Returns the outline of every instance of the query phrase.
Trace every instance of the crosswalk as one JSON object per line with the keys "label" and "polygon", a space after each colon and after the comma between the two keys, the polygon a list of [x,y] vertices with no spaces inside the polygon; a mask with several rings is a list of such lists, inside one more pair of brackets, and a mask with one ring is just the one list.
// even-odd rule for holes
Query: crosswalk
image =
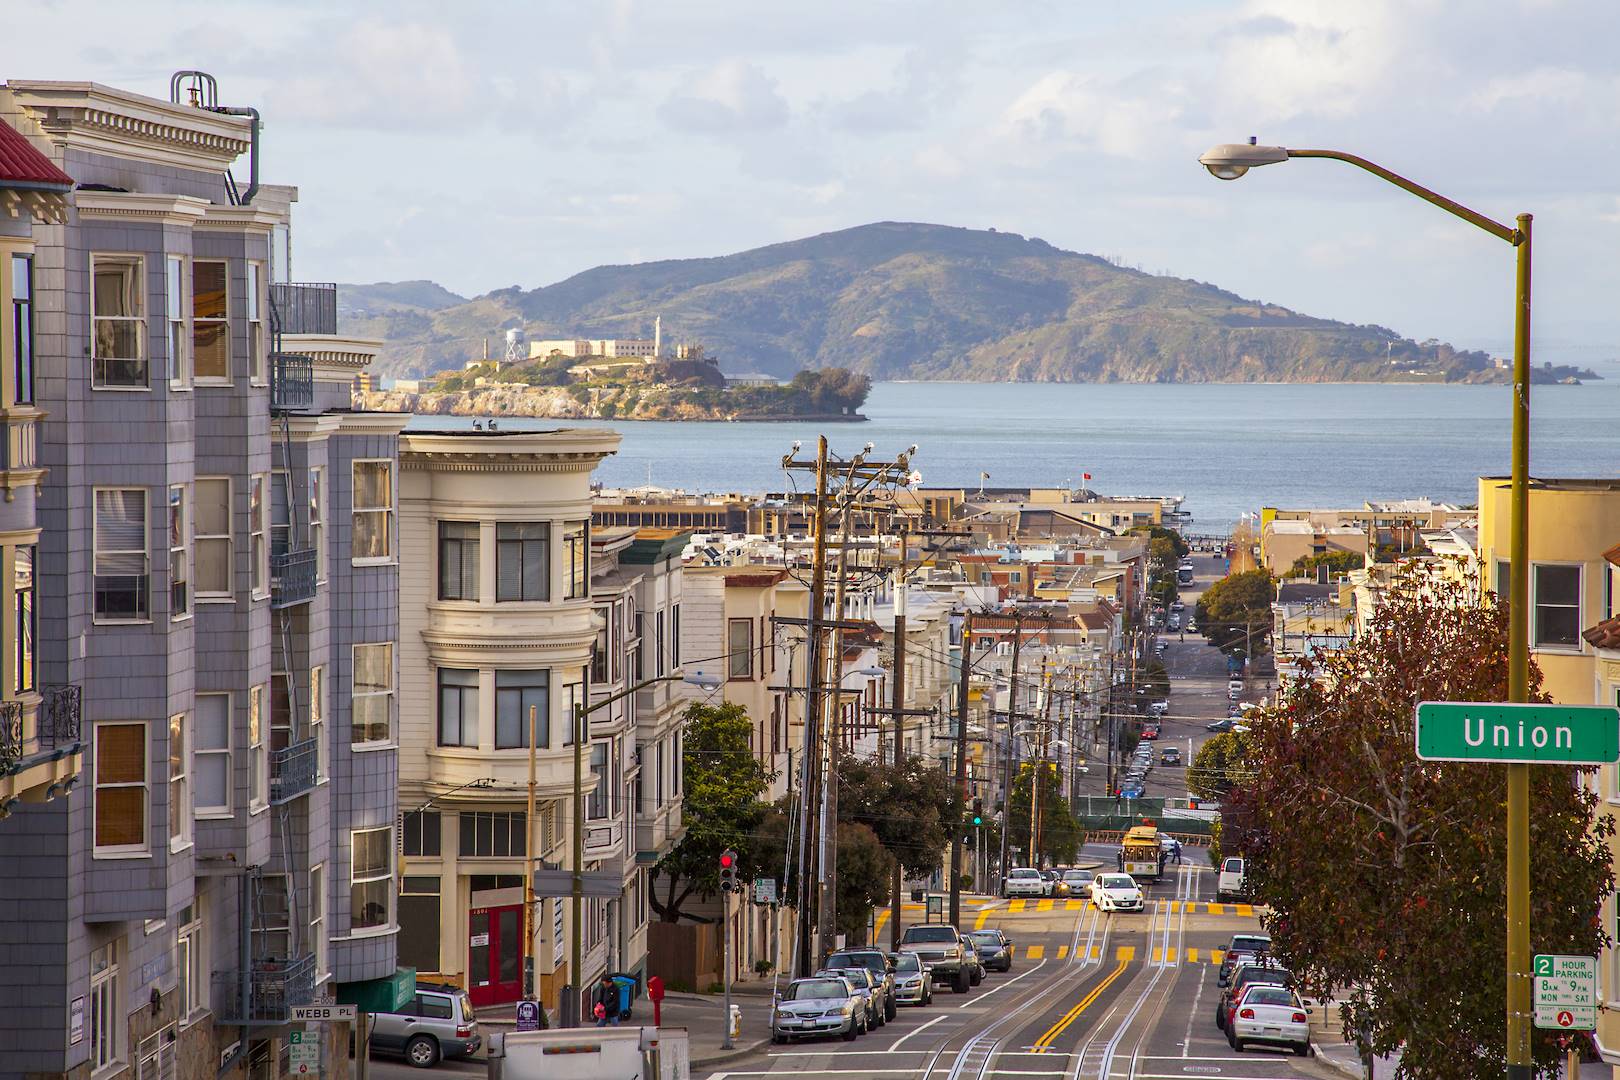
{"label": "crosswalk", "polygon": [[[1181,964],[1219,966],[1224,959],[1225,949],[1154,947],[1151,951],[1133,946],[1117,946],[1114,950],[1115,962],[1126,963],[1134,961],[1140,952],[1155,965],[1177,965]],[[1033,961],[1048,959],[1065,960],[1072,956],[1077,961],[1087,959],[1098,962],[1103,959],[1104,948],[1100,946],[1078,946],[1073,949],[1068,945],[1059,945],[1049,957],[1045,945],[1035,944],[1017,949],[1017,957]]]}
{"label": "crosswalk", "polygon": [[[1162,910],[1172,914],[1179,913],[1196,914],[1201,913],[1218,916],[1234,916],[1244,918],[1254,918],[1257,913],[1256,906],[1246,903],[1224,903],[1170,900],[1166,901],[1154,901]],[[1016,898],[1008,901],[1006,913],[1010,915],[1059,911],[1080,911],[1088,909],[1091,905],[1090,900],[1076,899],[1061,900]]]}

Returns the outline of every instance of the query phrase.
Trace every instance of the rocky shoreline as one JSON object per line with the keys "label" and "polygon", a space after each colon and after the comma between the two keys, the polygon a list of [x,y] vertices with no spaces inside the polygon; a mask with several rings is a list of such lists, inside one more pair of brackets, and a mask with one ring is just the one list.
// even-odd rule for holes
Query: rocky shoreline
{"label": "rocky shoreline", "polygon": [[716,422],[771,422],[782,421],[861,422],[867,419],[863,414],[763,413],[726,409],[723,401],[718,405],[701,400],[697,394],[684,388],[658,385],[635,388],[537,387],[516,383],[498,383],[463,391],[410,393],[388,390],[357,393],[356,407],[365,411],[406,412],[413,414],[554,419],[625,420]]}

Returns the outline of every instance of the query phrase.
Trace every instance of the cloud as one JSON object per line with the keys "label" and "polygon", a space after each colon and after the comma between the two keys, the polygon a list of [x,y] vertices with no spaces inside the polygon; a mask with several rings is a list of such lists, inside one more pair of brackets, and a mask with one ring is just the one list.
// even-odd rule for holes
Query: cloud
{"label": "cloud", "polygon": [[659,109],[659,117],[671,127],[683,131],[708,134],[764,131],[782,127],[789,118],[788,103],[778,91],[776,82],[754,63],[731,59],[711,69],[670,95]]}
{"label": "cloud", "polygon": [[1061,71],[1042,75],[1005,109],[999,125],[1000,135],[1030,145],[1044,144],[1069,150],[1081,147],[1119,158],[1142,159],[1164,142],[1163,128],[1181,126],[1184,108],[1184,88],[1172,79],[1144,89],[1105,80],[1086,74]]}

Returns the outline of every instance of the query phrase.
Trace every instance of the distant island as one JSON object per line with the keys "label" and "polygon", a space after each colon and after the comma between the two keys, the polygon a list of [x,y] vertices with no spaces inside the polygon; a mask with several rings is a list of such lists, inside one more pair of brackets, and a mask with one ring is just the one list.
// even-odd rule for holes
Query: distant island
{"label": "distant island", "polygon": [[[758,373],[789,381],[801,370],[840,369],[883,380],[1181,383],[1236,382],[1377,382],[1506,383],[1512,374],[1500,359],[1433,340],[1413,340],[1381,326],[1346,324],[1235,295],[1211,284],[1149,273],[1010,233],[914,223],[880,222],[718,257],[598,267],[539,289],[504,288],[469,300],[428,281],[338,286],[342,332],[385,340],[374,373],[407,379],[476,361],[490,336],[516,326],[530,337],[645,335],[656,314],[683,335],[714,348],[725,371]],[[1532,373],[1538,384],[1598,379],[1588,368],[1544,364]],[[700,393],[666,407],[730,413],[742,399],[714,399]],[[612,395],[602,403],[625,408],[624,398]]]}
{"label": "distant island", "polygon": [[859,410],[872,386],[869,377],[842,369],[802,371],[786,383],[764,380],[730,384],[714,365],[697,360],[657,361],[650,358],[594,371],[574,357],[543,357],[515,363],[484,361],[428,382],[407,379],[391,389],[363,391],[358,405],[366,410],[494,417],[525,417],[558,419],[736,421],[813,420],[828,422],[865,421]]}

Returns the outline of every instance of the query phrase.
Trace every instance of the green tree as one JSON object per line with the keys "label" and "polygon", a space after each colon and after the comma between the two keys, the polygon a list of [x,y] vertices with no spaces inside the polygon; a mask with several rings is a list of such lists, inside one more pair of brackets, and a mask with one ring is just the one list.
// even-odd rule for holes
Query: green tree
{"label": "green tree", "polygon": [[1331,551],[1302,556],[1294,561],[1286,576],[1290,578],[1307,577],[1314,577],[1318,566],[1327,565],[1334,576],[1341,576],[1348,571],[1363,568],[1365,560],[1361,553],[1350,551]]}
{"label": "green tree", "polygon": [[[1436,571],[1419,569],[1386,594],[1367,631],[1334,654],[1304,661],[1281,706],[1255,719],[1247,742],[1254,769],[1223,803],[1223,849],[1248,856],[1247,883],[1271,913],[1265,918],[1280,956],[1309,993],[1339,1000],[1347,1036],[1378,1055],[1402,1048],[1399,1075],[1414,1080],[1470,1080],[1505,1072],[1505,829],[1503,769],[1488,764],[1424,762],[1415,755],[1414,706],[1424,700],[1501,701],[1507,697],[1508,622],[1505,607],[1480,605],[1475,584],[1447,582]],[[1596,954],[1609,940],[1596,913],[1614,886],[1607,846],[1615,830],[1608,816],[1596,816],[1598,798],[1576,769],[1542,764],[1531,769],[1530,846],[1557,866],[1538,877],[1531,898],[1531,946],[1536,953]],[[1534,1033],[1537,1075],[1552,1077],[1559,1057],[1555,1034]],[[1532,669],[1532,698],[1543,701],[1539,671]]]}
{"label": "green tree", "polygon": [[1145,535],[1150,538],[1150,558],[1153,551],[1152,541],[1166,540],[1173,548],[1174,558],[1170,565],[1173,570],[1176,563],[1190,552],[1190,546],[1178,531],[1161,525],[1144,525],[1134,527],[1127,531],[1132,534]]}
{"label": "green tree", "polygon": [[[1061,782],[1056,764],[1044,760],[1041,770],[1039,806],[1040,827],[1034,865],[1068,864],[1073,862],[1084,839],[1084,832],[1061,792]],[[1031,789],[1036,770],[1032,762],[1021,763],[1015,779],[1007,819],[1010,825],[1009,848],[1017,848],[1030,858],[1031,822]]]}
{"label": "green tree", "polygon": [[[855,942],[863,942],[872,907],[888,903],[893,860],[871,828],[857,821],[841,820],[838,825],[837,848],[837,928]],[[797,905],[797,867],[790,853],[797,854],[797,836],[787,836],[790,817],[788,801],[785,797],[766,810],[756,834],[755,851],[761,858],[760,875],[781,879],[781,900],[791,908]],[[848,789],[840,787],[841,802]]]}
{"label": "green tree", "polygon": [[1196,609],[1196,615],[1200,631],[1210,643],[1229,655],[1241,654],[1248,647],[1254,656],[1263,654],[1271,620],[1270,606],[1276,595],[1275,580],[1264,568],[1229,575],[1216,582],[1200,596]]}
{"label": "green tree", "polygon": [[759,801],[773,777],[755,757],[749,741],[754,726],[743,707],[728,703],[714,706],[693,702],[684,713],[683,769],[684,787],[683,820],[688,831],[679,843],[656,865],[655,873],[665,887],[661,898],[656,887],[649,890],[651,905],[664,922],[677,922],[685,915],[681,906],[695,894],[706,897],[718,891],[718,856],[729,847],[739,854],[738,878],[746,880],[762,870],[756,832],[771,807]]}
{"label": "green tree", "polygon": [[867,759],[843,759],[840,764],[839,819],[857,822],[870,828],[883,846],[912,876],[923,876],[937,869],[954,830],[963,821],[964,807],[960,791],[946,772],[913,755],[897,765],[880,763]]}
{"label": "green tree", "polygon": [[1224,799],[1235,781],[1245,778],[1249,766],[1243,734],[1235,732],[1223,732],[1210,737],[1200,746],[1188,771],[1187,780],[1189,792],[1199,798],[1219,801]]}

